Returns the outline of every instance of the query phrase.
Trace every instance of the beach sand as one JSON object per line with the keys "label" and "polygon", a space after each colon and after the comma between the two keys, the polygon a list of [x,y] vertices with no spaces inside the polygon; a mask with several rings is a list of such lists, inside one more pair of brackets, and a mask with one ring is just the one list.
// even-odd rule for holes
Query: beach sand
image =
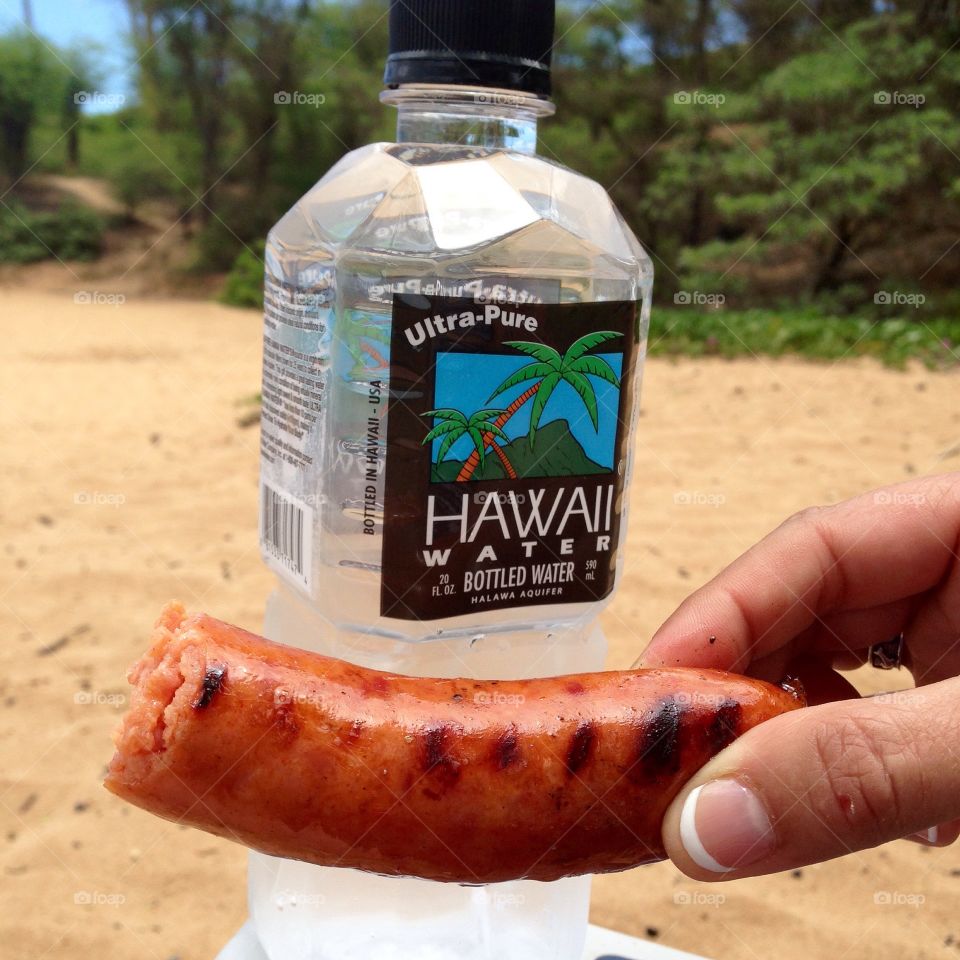
{"label": "beach sand", "polygon": [[[126,690],[125,670],[144,647],[153,618],[168,598],[257,630],[271,581],[258,556],[256,537],[258,435],[252,398],[259,388],[259,315],[203,302],[128,298],[123,304],[76,304],[72,295],[7,287],[0,291],[4,319],[2,428],[4,449],[0,679],[0,850],[3,869],[0,954],[11,959],[109,957],[115,960],[209,960],[245,917],[245,851],[232,843],[154,819],[107,794],[99,785]],[[959,376],[916,369],[899,373],[862,361],[829,365],[763,360],[652,361],[648,365],[637,448],[625,580],[605,619],[612,667],[628,667],[657,626],[685,596],[793,511],[896,480],[960,467]],[[845,960],[960,956],[959,854],[900,843],[792,874],[715,886],[693,883],[666,863],[596,880],[592,919],[601,924],[723,960],[838,958]],[[865,691],[908,678],[862,670],[856,679]]]}

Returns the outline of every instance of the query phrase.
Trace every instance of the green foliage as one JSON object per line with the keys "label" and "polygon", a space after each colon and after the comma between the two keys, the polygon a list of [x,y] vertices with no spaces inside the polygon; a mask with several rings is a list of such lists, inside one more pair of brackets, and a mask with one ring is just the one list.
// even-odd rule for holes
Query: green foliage
{"label": "green foliage", "polygon": [[903,312],[889,319],[876,321],[866,317],[832,316],[812,308],[774,311],[756,309],[743,311],[659,309],[654,311],[649,344],[650,355],[739,357],[760,356],[798,356],[820,360],[835,360],[864,356],[872,357],[889,366],[902,367],[909,359],[919,359],[930,367],[960,366],[960,319],[934,318],[922,320]]}
{"label": "green foliage", "polygon": [[601,357],[587,355],[589,350],[621,335],[613,331],[597,331],[581,337],[568,347],[563,356],[553,348],[539,342],[517,341],[505,341],[505,345],[533,358],[533,362],[526,364],[508,377],[492,392],[490,400],[523,382],[534,380],[537,388],[530,413],[529,440],[532,450],[539,424],[549,398],[560,383],[565,382],[576,391],[589,415],[596,430],[598,422],[597,400],[594,388],[586,375],[591,374],[615,385],[620,384],[613,370]]}
{"label": "green foliage", "polygon": [[116,197],[126,208],[131,217],[135,216],[138,209],[145,203],[151,201],[169,199],[179,194],[178,186],[175,176],[165,167],[158,163],[129,161],[117,165],[111,177],[111,186]]}
{"label": "green foliage", "polygon": [[221,302],[234,306],[263,308],[263,280],[264,274],[263,255],[264,245],[262,241],[253,250],[245,248],[238,254],[228,275],[219,298]]}
{"label": "green foliage", "polygon": [[[913,33],[909,14],[857,21],[838,35],[827,30],[813,50],[797,52],[768,74],[757,76],[751,87],[705,117],[709,134],[662,164],[650,195],[663,200],[672,217],[683,185],[695,182],[706,185],[717,234],[677,253],[678,287],[730,293],[731,280],[739,280],[740,303],[769,301],[791,290],[795,298],[863,309],[878,285],[905,287],[902,278],[922,273],[932,264],[929,259],[904,262],[893,277],[887,268],[882,282],[877,265],[911,238],[926,239],[933,225],[955,230],[960,210],[942,203],[955,182],[956,156],[960,148],[960,129],[956,116],[956,78],[960,53],[939,50],[933,39]],[[851,296],[852,286],[860,286],[860,297]]]}
{"label": "green foliage", "polygon": [[468,416],[456,409],[444,408],[428,411],[421,415],[440,421],[426,435],[420,443],[427,444],[443,436],[435,461],[441,463],[452,446],[463,436],[469,436],[479,459],[480,469],[484,464],[486,447],[495,437],[508,444],[509,439],[497,423],[497,419],[508,412],[504,409],[494,408],[477,410]]}
{"label": "green foliage", "polygon": [[41,114],[57,111],[68,75],[65,67],[47,46],[27,31],[14,31],[0,37],[0,171],[13,180],[22,175],[28,167],[31,131]]}
{"label": "green foliage", "polygon": [[104,224],[100,218],[88,210],[74,205],[65,205],[53,212],[33,212],[21,204],[6,202],[0,206],[0,263],[26,263],[53,257],[66,261],[95,259],[101,253]]}
{"label": "green foliage", "polygon": [[83,175],[106,179],[115,196],[127,209],[128,215],[136,216],[143,204],[153,201],[167,201],[185,210],[195,198],[185,181],[190,176],[187,169],[189,152],[177,136],[161,134],[151,127],[141,108],[131,107],[113,114],[104,114],[82,117],[79,127],[83,147],[77,172]]}

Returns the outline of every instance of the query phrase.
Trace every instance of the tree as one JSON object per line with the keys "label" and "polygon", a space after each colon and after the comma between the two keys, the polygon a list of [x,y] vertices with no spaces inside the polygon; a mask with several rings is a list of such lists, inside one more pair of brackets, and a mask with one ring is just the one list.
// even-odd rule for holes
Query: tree
{"label": "tree", "polygon": [[[421,443],[425,445],[443,437],[436,459],[437,464],[441,463],[454,444],[463,436],[468,436],[474,445],[470,456],[475,457],[478,464],[483,466],[486,446],[491,446],[501,462],[508,478],[516,479],[517,475],[505,452],[495,439],[508,439],[496,421],[506,412],[500,409],[481,409],[467,417],[461,411],[451,408],[442,408],[425,412],[424,416],[440,420],[427,434]],[[470,478],[461,470],[456,479],[461,482]]]}
{"label": "tree", "polygon": [[600,357],[590,355],[589,351],[603,343],[622,335],[613,331],[595,331],[576,340],[562,356],[555,349],[539,342],[509,341],[505,344],[533,358],[533,362],[526,364],[508,377],[492,392],[487,402],[521,384],[530,381],[535,381],[501,411],[463,465],[457,480],[468,480],[483,461],[483,449],[492,443],[495,432],[501,429],[513,415],[529,401],[533,401],[530,415],[529,436],[530,450],[534,448],[536,432],[548,402],[556,387],[565,382],[574,389],[589,414],[595,430],[598,429],[598,412],[595,390],[588,376],[593,376],[619,387],[619,381],[611,366]]}
{"label": "tree", "polygon": [[0,38],[0,168],[11,181],[18,180],[28,169],[31,132],[42,113],[50,110],[50,105],[58,102],[58,93],[64,80],[64,71],[62,65],[48,48],[31,33],[24,31],[15,31]]}
{"label": "tree", "polygon": [[[808,297],[832,294],[851,284],[860,291],[875,289],[882,271],[871,265],[892,244],[920,244],[939,226],[946,232],[960,225],[955,207],[943,203],[955,174],[960,133],[948,104],[956,97],[951,76],[960,76],[960,54],[939,54],[927,38],[912,39],[907,17],[895,20],[869,19],[844,30],[841,36],[795,56],[755,83],[747,95],[732,100],[729,111],[717,110],[711,135],[716,138],[714,202],[720,227],[727,236],[686,250],[681,260],[693,288],[712,274],[709,290],[736,276],[754,289],[770,288],[771,277]],[[914,272],[903,257],[896,268],[902,277],[923,272],[923,264]],[[866,299],[862,292],[853,295],[858,306]]]}
{"label": "tree", "polygon": [[235,45],[236,60],[240,70],[234,86],[235,111],[244,132],[245,153],[243,168],[251,199],[263,205],[262,229],[266,230],[273,221],[271,176],[276,150],[276,135],[282,111],[288,108],[278,104],[276,94],[298,88],[302,60],[296,38],[301,24],[308,14],[309,5],[303,0],[293,5],[281,0],[255,0],[246,7],[239,25],[246,29]]}
{"label": "tree", "polygon": [[960,38],[960,5],[954,0],[907,0],[903,5],[905,11],[914,8],[916,26],[921,33],[929,35],[942,35],[948,45]]}
{"label": "tree", "polygon": [[171,104],[183,97],[188,104],[194,139],[200,149],[197,176],[200,223],[208,224],[217,205],[216,189],[223,174],[222,149],[227,128],[228,94],[232,48],[236,37],[234,4],[229,0],[210,0],[199,5],[185,0],[127,0],[133,27],[133,34],[145,80],[153,95],[151,101],[161,103],[160,118],[171,113]]}
{"label": "tree", "polygon": [[61,122],[65,131],[66,143],[66,166],[71,172],[76,171],[80,163],[80,138],[82,111],[79,95],[82,91],[94,89],[99,81],[99,73],[94,65],[91,53],[86,49],[75,47],[63,51],[62,62],[65,67],[60,104],[61,114]]}

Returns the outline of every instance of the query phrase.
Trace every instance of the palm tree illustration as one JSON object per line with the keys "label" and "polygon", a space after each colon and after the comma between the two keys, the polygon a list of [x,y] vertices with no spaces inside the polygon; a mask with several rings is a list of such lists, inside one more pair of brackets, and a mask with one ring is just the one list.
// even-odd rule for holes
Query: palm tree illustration
{"label": "palm tree illustration", "polygon": [[509,341],[504,344],[532,357],[532,361],[509,376],[492,392],[487,402],[515,386],[530,381],[535,381],[508,405],[496,418],[463,465],[456,479],[460,481],[470,480],[478,465],[482,465],[482,450],[493,443],[495,435],[492,428],[500,430],[524,404],[533,399],[530,418],[529,443],[532,452],[534,445],[536,432],[548,401],[558,385],[565,382],[571,386],[580,398],[590,417],[595,430],[599,430],[596,394],[590,376],[599,378],[619,388],[620,382],[612,367],[603,358],[588,353],[601,344],[621,336],[617,331],[595,331],[574,341],[563,355],[553,348],[539,342]]}
{"label": "palm tree illustration", "polygon": [[467,417],[461,411],[451,408],[441,408],[425,412],[422,416],[441,421],[430,430],[422,441],[422,446],[443,436],[436,460],[438,466],[452,447],[462,436],[468,436],[475,446],[470,456],[477,456],[477,462],[482,465],[486,446],[491,446],[501,463],[507,476],[511,479],[517,479],[517,474],[505,452],[496,439],[509,440],[496,423],[496,419],[502,416],[505,411],[501,409],[481,409]]}

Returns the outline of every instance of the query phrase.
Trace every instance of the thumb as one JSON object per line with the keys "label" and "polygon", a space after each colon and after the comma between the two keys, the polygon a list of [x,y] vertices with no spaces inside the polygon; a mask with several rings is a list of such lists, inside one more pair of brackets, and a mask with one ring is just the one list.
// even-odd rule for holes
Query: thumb
{"label": "thumb", "polygon": [[[776,717],[745,734],[702,768],[670,806],[663,822],[663,838],[669,856],[687,875],[704,880],[727,879],[771,873],[830,859],[929,829],[960,817],[960,680],[951,680],[921,688],[867,699],[829,703]],[[956,825],[942,828],[936,841],[941,845],[956,839]]]}

